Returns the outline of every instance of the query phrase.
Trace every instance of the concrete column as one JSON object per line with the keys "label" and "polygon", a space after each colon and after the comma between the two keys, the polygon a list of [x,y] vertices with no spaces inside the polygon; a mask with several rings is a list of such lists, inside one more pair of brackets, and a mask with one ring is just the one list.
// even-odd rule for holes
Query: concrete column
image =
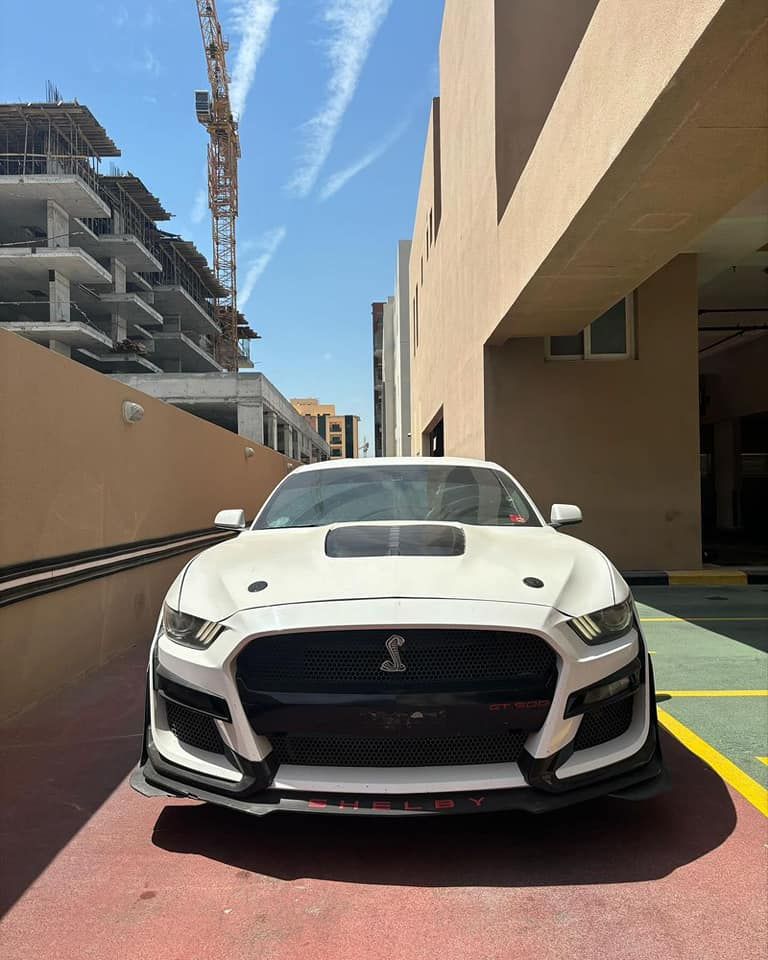
{"label": "concrete column", "polygon": [[120,316],[119,312],[112,312],[110,319],[110,336],[115,343],[125,340],[127,337],[127,321]]}
{"label": "concrete column", "polygon": [[50,350],[66,357],[71,357],[71,347],[68,345],[58,340],[52,339],[47,343]]}
{"label": "concrete column", "polygon": [[68,279],[56,271],[50,269],[49,274],[49,320],[53,323],[70,322],[70,284]]}
{"label": "concrete column", "polygon": [[732,530],[740,528],[740,518],[738,512],[738,505],[741,480],[740,475],[740,424],[737,419],[714,423],[714,450],[713,463],[716,499],[716,524],[718,529]]}
{"label": "concrete column", "polygon": [[69,247],[69,216],[68,212],[53,200],[46,200],[46,209],[47,247]]}
{"label": "concrete column", "polygon": [[244,403],[240,401],[237,406],[238,434],[254,441],[260,444],[264,444],[263,413],[263,407],[260,402]]}
{"label": "concrete column", "polygon": [[273,450],[278,450],[277,437],[277,414],[273,411],[268,411],[266,416],[267,422],[268,444]]}
{"label": "concrete column", "polygon": [[119,260],[110,257],[109,265],[114,287],[114,292],[119,293],[126,293],[126,266]]}

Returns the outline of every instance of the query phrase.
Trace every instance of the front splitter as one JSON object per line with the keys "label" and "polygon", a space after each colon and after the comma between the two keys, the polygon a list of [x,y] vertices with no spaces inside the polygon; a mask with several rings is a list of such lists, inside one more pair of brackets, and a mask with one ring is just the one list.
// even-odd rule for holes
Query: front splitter
{"label": "front splitter", "polygon": [[658,746],[649,762],[629,772],[555,794],[528,787],[489,791],[402,795],[368,795],[285,792],[266,790],[247,799],[234,798],[166,777],[155,769],[150,759],[134,770],[129,781],[132,788],[147,797],[181,797],[200,800],[258,816],[279,812],[382,816],[415,816],[483,813],[517,810],[533,813],[543,813],[604,796],[635,800],[650,798],[669,789],[669,781]]}

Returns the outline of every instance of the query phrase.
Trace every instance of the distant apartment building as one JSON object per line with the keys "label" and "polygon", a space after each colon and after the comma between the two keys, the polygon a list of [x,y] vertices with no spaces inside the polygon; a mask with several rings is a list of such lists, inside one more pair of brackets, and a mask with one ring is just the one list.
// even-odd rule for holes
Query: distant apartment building
{"label": "distant apartment building", "polygon": [[383,364],[383,342],[384,302],[373,302],[371,306],[372,324],[374,416],[374,454],[378,457],[384,455],[384,424],[385,420],[384,399]]}
{"label": "distant apartment building", "polygon": [[[120,156],[119,149],[88,108],[76,102],[0,104],[0,326],[257,442],[268,444],[297,459],[307,462],[327,456],[327,446],[262,374],[227,374],[215,356],[219,330],[214,311],[215,301],[226,293],[193,243],[159,226],[172,218],[139,177],[116,170],[102,174],[99,161]],[[240,330],[240,367],[253,367],[244,345],[256,336],[242,317]]]}
{"label": "distant apartment building", "polygon": [[764,550],[768,537],[768,211],[768,29],[764,1],[724,0],[680,5],[679,0],[446,0],[439,53],[440,97],[434,100],[426,140],[410,256],[411,426],[414,453],[490,458],[513,471],[547,512],[554,501],[580,504],[586,521],[573,532],[607,550],[624,569],[688,569],[702,565],[702,537],[708,560]]}
{"label": "distant apartment building", "polygon": [[361,445],[359,441],[359,416],[336,414],[335,404],[320,404],[317,398],[293,398],[291,402],[296,411],[300,414],[328,445],[331,459],[360,457]]}
{"label": "distant apartment building", "polygon": [[411,452],[410,375],[410,357],[409,262],[411,241],[403,240],[398,243],[395,270],[395,293],[384,302],[373,303],[374,408],[377,427],[376,437],[381,439],[376,451],[378,456],[409,456]]}

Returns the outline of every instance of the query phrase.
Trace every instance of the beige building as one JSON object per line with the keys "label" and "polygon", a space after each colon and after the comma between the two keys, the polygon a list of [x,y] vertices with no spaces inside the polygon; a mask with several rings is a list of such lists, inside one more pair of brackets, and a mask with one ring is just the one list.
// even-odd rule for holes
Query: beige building
{"label": "beige building", "polygon": [[361,451],[358,434],[359,416],[355,415],[336,414],[335,404],[320,404],[317,398],[293,398],[291,402],[296,411],[305,417],[312,429],[318,433],[329,445],[331,459],[342,458],[354,458],[359,456]]}
{"label": "beige building", "polygon": [[715,562],[736,550],[758,553],[765,542],[768,493],[768,81],[768,27],[764,0],[472,0],[446,0],[440,48],[441,87],[429,124],[410,258],[411,363],[413,453],[488,457],[513,471],[546,510],[553,501],[579,503],[586,519],[576,533],[604,548],[625,569],[698,567],[702,561],[702,530]]}

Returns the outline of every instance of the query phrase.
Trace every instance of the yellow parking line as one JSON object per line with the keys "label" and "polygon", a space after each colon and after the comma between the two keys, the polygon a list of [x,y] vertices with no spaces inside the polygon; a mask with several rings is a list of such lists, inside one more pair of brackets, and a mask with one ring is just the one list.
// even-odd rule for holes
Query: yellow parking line
{"label": "yellow parking line", "polygon": [[757,757],[754,759],[756,759],[760,762],[768,766],[768,757]]}
{"label": "yellow parking line", "polygon": [[764,622],[768,621],[768,617],[679,617],[671,616],[669,617],[641,617],[640,622]]}
{"label": "yellow parking line", "polygon": [[658,716],[660,724],[686,747],[706,763],[727,783],[767,818],[768,816],[768,790],[751,778],[732,762],[678,720],[662,709],[658,709]]}
{"label": "yellow parking line", "polygon": [[661,690],[656,692],[674,697],[768,697],[768,690]]}

